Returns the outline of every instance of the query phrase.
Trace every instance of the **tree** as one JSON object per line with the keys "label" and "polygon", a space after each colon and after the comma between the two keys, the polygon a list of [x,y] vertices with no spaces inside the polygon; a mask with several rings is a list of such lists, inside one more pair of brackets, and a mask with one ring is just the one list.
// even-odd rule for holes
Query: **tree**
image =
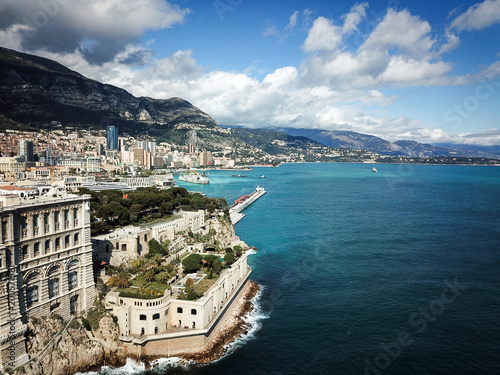
{"label": "tree", "polygon": [[220,259],[218,258],[214,260],[212,268],[214,273],[219,274],[222,268],[222,263]]}
{"label": "tree", "polygon": [[194,280],[190,278],[189,277],[186,281],[185,288],[186,292],[189,293],[189,291],[193,290],[194,288]]}
{"label": "tree", "polygon": [[114,287],[122,288],[124,289],[129,287],[130,285],[130,280],[131,274],[126,271],[120,271],[119,273],[111,277],[108,281],[109,285],[110,285]]}
{"label": "tree", "polygon": [[237,245],[233,247],[234,252],[238,257],[241,256],[242,252],[242,248],[239,246]]}
{"label": "tree", "polygon": [[168,281],[171,277],[169,272],[165,271],[164,271],[155,275],[155,280],[159,282],[160,283],[167,283]]}
{"label": "tree", "polygon": [[218,259],[218,257],[214,255],[206,255],[204,258],[207,262],[208,267],[212,269],[215,259]]}
{"label": "tree", "polygon": [[157,268],[153,266],[154,267],[150,267],[143,275],[145,281],[150,282],[154,281],[155,280],[155,276],[157,272]]}
{"label": "tree", "polygon": [[160,254],[161,252],[161,247],[159,243],[153,238],[151,239],[150,239],[148,243],[149,247],[149,254],[151,255]]}
{"label": "tree", "polygon": [[198,271],[201,267],[200,263],[203,258],[200,254],[190,254],[189,256],[183,259],[182,264],[184,268],[184,273],[189,273]]}
{"label": "tree", "polygon": [[232,264],[235,260],[235,256],[233,252],[232,251],[230,252],[226,252],[224,259],[227,265],[228,264]]}

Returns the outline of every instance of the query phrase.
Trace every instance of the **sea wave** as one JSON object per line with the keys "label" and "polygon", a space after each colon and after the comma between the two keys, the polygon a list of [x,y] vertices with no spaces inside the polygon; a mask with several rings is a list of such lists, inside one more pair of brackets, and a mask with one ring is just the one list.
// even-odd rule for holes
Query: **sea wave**
{"label": "sea wave", "polygon": [[262,325],[262,321],[269,318],[269,314],[263,313],[262,307],[260,303],[263,292],[265,286],[259,284],[259,290],[256,294],[251,301],[254,307],[249,313],[242,317],[243,321],[247,324],[249,328],[246,333],[242,334],[238,339],[225,345],[224,350],[224,355],[220,358],[214,362],[219,361],[231,354],[239,348],[246,344],[249,341],[255,338],[257,332],[261,329]]}
{"label": "sea wave", "polygon": [[[254,338],[262,326],[262,321],[269,318],[269,315],[263,312],[260,302],[265,286],[259,285],[259,290],[251,301],[254,307],[253,310],[242,317],[243,321],[249,326],[248,330],[236,340],[225,345],[224,349],[224,353],[216,362],[228,356]],[[74,375],[118,375],[141,374],[146,372],[146,365],[142,362],[138,362],[132,359],[128,358],[124,366],[117,368],[113,368],[108,366],[104,366],[96,372],[77,373]],[[167,369],[176,368],[188,369],[196,364],[190,363],[185,360],[178,357],[156,359],[150,363],[151,367],[149,371],[161,373]],[[210,364],[205,365],[209,366]]]}
{"label": "sea wave", "polygon": [[127,358],[126,363],[124,366],[117,368],[113,368],[105,365],[95,372],[92,371],[90,372],[81,373],[79,372],[74,375],[118,375],[137,374],[145,371],[146,369],[145,364],[141,362],[138,362],[132,359]]}

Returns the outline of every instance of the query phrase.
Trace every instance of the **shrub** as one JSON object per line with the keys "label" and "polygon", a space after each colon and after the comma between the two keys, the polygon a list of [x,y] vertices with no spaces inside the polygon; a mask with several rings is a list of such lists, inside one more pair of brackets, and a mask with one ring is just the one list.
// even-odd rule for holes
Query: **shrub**
{"label": "shrub", "polygon": [[198,271],[201,267],[200,261],[204,258],[199,254],[190,254],[189,256],[183,259],[182,264],[184,268],[184,273],[189,273]]}
{"label": "shrub", "polygon": [[88,331],[91,331],[91,328],[89,320],[85,318],[82,318],[82,324],[84,328]]}
{"label": "shrub", "polygon": [[235,257],[233,252],[232,251],[230,252],[226,252],[224,260],[225,260],[226,264],[230,265],[231,264],[235,261]]}
{"label": "shrub", "polygon": [[237,245],[233,247],[234,252],[238,257],[241,256],[242,252],[242,248],[239,246]]}

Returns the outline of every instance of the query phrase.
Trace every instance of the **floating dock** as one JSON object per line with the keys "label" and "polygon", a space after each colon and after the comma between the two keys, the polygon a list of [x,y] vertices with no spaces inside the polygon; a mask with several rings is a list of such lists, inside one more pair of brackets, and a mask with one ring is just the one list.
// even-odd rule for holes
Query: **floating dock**
{"label": "floating dock", "polygon": [[231,219],[233,225],[239,222],[239,221],[246,215],[240,212],[246,208],[265,194],[266,192],[264,188],[257,186],[256,190],[250,194],[244,195],[235,201],[235,203],[229,207],[229,211]]}

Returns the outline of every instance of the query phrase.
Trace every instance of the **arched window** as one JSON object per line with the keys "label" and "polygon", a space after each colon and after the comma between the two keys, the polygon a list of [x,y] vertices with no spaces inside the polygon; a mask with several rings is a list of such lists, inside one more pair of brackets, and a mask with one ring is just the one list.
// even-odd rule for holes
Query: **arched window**
{"label": "arched window", "polygon": [[25,282],[26,286],[26,301],[27,307],[30,307],[35,304],[39,301],[39,273],[37,272],[32,272],[27,278]]}
{"label": "arched window", "polygon": [[78,295],[75,295],[70,298],[70,314],[72,315],[76,315],[78,311]]}
{"label": "arched window", "polygon": [[34,257],[38,257],[40,254],[40,245],[37,241],[34,245]]}
{"label": "arched window", "polygon": [[147,320],[147,316],[145,314],[141,314],[139,317],[139,318],[141,321],[145,321]]}
{"label": "arched window", "polygon": [[56,251],[60,250],[61,241],[59,237],[58,236],[55,240],[55,247]]}
{"label": "arched window", "polygon": [[195,309],[191,309],[191,315],[197,315],[197,310]]}
{"label": "arched window", "polygon": [[70,246],[70,237],[71,236],[67,235],[65,237],[65,248],[71,247]]}
{"label": "arched window", "polygon": [[157,313],[153,315],[152,319],[155,320],[156,320],[160,319],[160,315],[161,314]]}
{"label": "arched window", "polygon": [[26,245],[22,247],[22,259],[24,260],[28,259],[29,255],[29,249],[28,245]]}
{"label": "arched window", "polygon": [[183,311],[182,307],[178,307],[177,309],[177,313],[183,313]]}
{"label": "arched window", "polygon": [[79,244],[79,233],[75,233],[74,236],[74,243],[75,245]]}
{"label": "arched window", "polygon": [[45,243],[44,250],[47,255],[48,252],[49,254],[51,250],[50,247],[50,240],[46,240]]}
{"label": "arched window", "polygon": [[60,278],[59,280],[60,267],[58,266],[54,266],[49,270],[48,275],[49,280],[48,281],[48,289],[49,299],[50,299],[60,294]]}
{"label": "arched window", "polygon": [[77,272],[78,266],[78,259],[77,261],[76,259],[71,261],[68,265],[68,290],[72,290],[78,286],[78,270]]}

